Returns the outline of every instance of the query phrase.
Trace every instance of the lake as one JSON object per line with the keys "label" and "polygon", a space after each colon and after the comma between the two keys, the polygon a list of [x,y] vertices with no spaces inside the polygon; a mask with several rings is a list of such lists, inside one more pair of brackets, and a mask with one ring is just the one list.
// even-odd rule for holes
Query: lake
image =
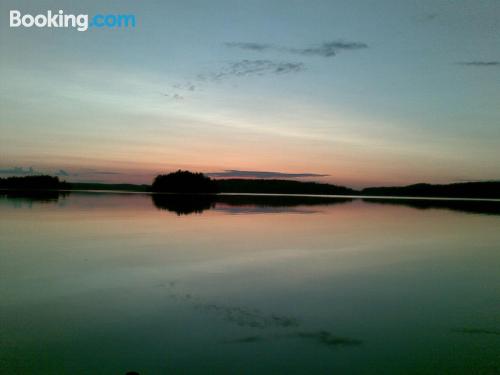
{"label": "lake", "polygon": [[184,197],[84,192],[33,196],[0,196],[0,368],[4,374],[123,374],[132,370],[144,374],[500,374],[500,202],[244,196]]}

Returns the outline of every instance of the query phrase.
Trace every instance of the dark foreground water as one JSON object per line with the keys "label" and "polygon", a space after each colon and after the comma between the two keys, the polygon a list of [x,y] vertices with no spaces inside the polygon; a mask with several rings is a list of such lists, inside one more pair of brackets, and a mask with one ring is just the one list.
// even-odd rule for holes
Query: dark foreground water
{"label": "dark foreground water", "polygon": [[73,193],[67,196],[0,197],[0,370],[1,374],[123,374],[134,369],[142,375],[156,374],[500,374],[500,212],[498,203],[329,199],[266,197],[179,198],[129,194]]}

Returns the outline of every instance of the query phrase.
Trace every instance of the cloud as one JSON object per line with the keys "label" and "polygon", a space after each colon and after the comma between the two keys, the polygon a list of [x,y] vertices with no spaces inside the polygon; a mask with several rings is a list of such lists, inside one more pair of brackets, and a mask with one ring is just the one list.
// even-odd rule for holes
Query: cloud
{"label": "cloud", "polygon": [[325,57],[330,57],[334,56],[341,50],[354,50],[363,49],[368,47],[365,43],[351,42],[333,41],[331,42],[327,42],[317,46],[313,47],[306,48],[300,49],[289,49],[290,52],[305,55],[313,55]]}
{"label": "cloud", "polygon": [[324,177],[329,176],[324,174],[306,173],[288,173],[265,171],[252,171],[230,170],[226,170],[223,172],[217,172],[207,173],[205,174],[211,177],[232,178],[294,178],[317,177]]}
{"label": "cloud", "polygon": [[90,171],[89,174],[106,175],[117,175],[122,174],[118,172],[104,171]]}
{"label": "cloud", "polygon": [[59,171],[55,172],[55,176],[63,177],[78,176],[100,175],[118,175],[122,173],[109,171],[89,170],[84,170],[80,171],[77,173],[73,173],[63,169],[59,169]]}
{"label": "cloud", "polygon": [[54,174],[57,176],[63,177],[76,176],[80,176],[84,177],[84,176],[105,175],[118,175],[122,173],[110,171],[89,170],[84,170],[77,172],[79,173],[74,173],[66,171],[67,170],[60,169],[59,171]]}
{"label": "cloud", "polygon": [[48,174],[60,177],[82,176],[101,175],[119,175],[122,173],[110,171],[88,170],[79,171],[78,173],[74,173],[64,169],[60,169],[53,172],[54,173],[46,171],[44,172],[36,170],[32,167],[15,167],[9,168],[0,169],[0,175],[15,176],[35,175]]}
{"label": "cloud", "polygon": [[69,175],[71,174],[66,171],[62,169],[61,169],[55,173],[55,176],[59,176],[64,177],[71,176]]}
{"label": "cloud", "polygon": [[226,46],[232,48],[238,48],[247,50],[260,51],[258,52],[269,50],[274,50],[278,48],[280,48],[279,47],[269,44],[258,43],[252,42],[229,42],[225,43]]}
{"label": "cloud", "polygon": [[174,84],[172,86],[173,89],[181,90],[194,91],[196,90],[196,86],[192,83],[190,82],[186,82],[181,84],[180,83]]}
{"label": "cloud", "polygon": [[336,56],[337,53],[343,50],[356,50],[369,48],[366,43],[358,42],[350,42],[339,40],[334,41],[330,41],[315,45],[300,48],[283,46],[270,44],[250,42],[234,42],[224,43],[227,47],[260,52],[272,51],[286,53],[296,54],[306,56],[310,56],[331,57]]}
{"label": "cloud", "polygon": [[256,75],[259,76],[269,74],[282,74],[299,72],[305,69],[304,64],[300,62],[277,62],[269,60],[240,60],[242,61],[232,62],[224,67],[218,72],[214,72],[206,74],[199,74],[197,79],[204,80],[211,80],[216,81],[233,76],[239,77]]}
{"label": "cloud", "polygon": [[11,168],[8,168],[0,169],[0,174],[11,175],[26,175],[41,174],[41,172],[34,170],[33,167],[26,168],[20,167],[15,167]]}
{"label": "cloud", "polygon": [[167,93],[164,93],[161,95],[172,100],[179,101],[184,99],[184,96],[181,95],[176,93],[171,94]]}
{"label": "cloud", "polygon": [[427,13],[423,13],[414,17],[414,20],[419,23],[425,23],[432,22],[438,19],[439,15],[438,13],[426,12]]}
{"label": "cloud", "polygon": [[500,61],[469,61],[467,62],[461,62],[457,63],[457,64],[465,66],[478,67],[487,67],[500,66]]}
{"label": "cloud", "polygon": [[160,92],[159,94],[164,97],[171,101],[181,101],[185,99],[185,93],[190,94],[195,92],[200,87],[198,87],[190,81],[185,81],[187,82],[171,84],[169,88],[164,92]]}

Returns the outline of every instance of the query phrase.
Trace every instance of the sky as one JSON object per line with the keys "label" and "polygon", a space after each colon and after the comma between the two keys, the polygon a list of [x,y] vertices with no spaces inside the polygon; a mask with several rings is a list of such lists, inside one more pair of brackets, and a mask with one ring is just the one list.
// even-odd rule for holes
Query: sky
{"label": "sky", "polygon": [[[440,183],[500,179],[500,0],[445,1],[373,1],[221,0],[137,1],[1,1],[0,8],[0,177],[41,173],[55,174],[68,181],[150,183],[155,175],[181,169],[204,172],[214,177],[265,178],[288,178],[326,182],[355,187],[410,184],[420,182]],[[17,10],[34,15],[62,9],[67,14],[134,14],[137,22],[135,28],[93,29],[83,32],[70,28],[9,28],[9,10]]]}

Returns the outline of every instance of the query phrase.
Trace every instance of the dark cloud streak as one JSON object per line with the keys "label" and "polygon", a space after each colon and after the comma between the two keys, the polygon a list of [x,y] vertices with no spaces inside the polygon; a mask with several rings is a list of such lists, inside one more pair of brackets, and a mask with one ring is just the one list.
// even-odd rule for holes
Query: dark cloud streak
{"label": "dark cloud streak", "polygon": [[301,48],[289,47],[269,44],[250,42],[234,42],[224,43],[227,47],[260,52],[271,51],[295,54],[306,56],[334,57],[340,51],[365,49],[369,47],[366,43],[356,42],[349,42],[338,40],[336,41],[331,41],[312,46]]}
{"label": "dark cloud streak", "polygon": [[474,67],[487,67],[500,66],[500,61],[469,61],[465,62],[461,62],[457,63],[459,65]]}
{"label": "dark cloud streak", "polygon": [[318,177],[324,177],[329,176],[324,174],[308,173],[287,173],[267,171],[252,171],[230,170],[225,170],[224,172],[220,172],[206,173],[209,177],[230,178],[293,178]]}
{"label": "dark cloud streak", "polygon": [[270,50],[278,48],[278,47],[268,44],[259,43],[251,42],[228,42],[224,45],[231,48],[238,48],[247,50],[260,51]]}
{"label": "dark cloud streak", "polygon": [[299,72],[305,69],[304,64],[300,62],[277,62],[269,60],[243,60],[235,62],[231,62],[219,71],[205,74],[199,74],[197,79],[206,80],[218,81],[226,78],[233,77],[256,76],[260,76],[270,74],[283,74]]}
{"label": "dark cloud streak", "polygon": [[122,174],[118,172],[104,171],[92,171],[90,172],[89,173],[89,174],[93,174],[106,175],[117,175]]}

